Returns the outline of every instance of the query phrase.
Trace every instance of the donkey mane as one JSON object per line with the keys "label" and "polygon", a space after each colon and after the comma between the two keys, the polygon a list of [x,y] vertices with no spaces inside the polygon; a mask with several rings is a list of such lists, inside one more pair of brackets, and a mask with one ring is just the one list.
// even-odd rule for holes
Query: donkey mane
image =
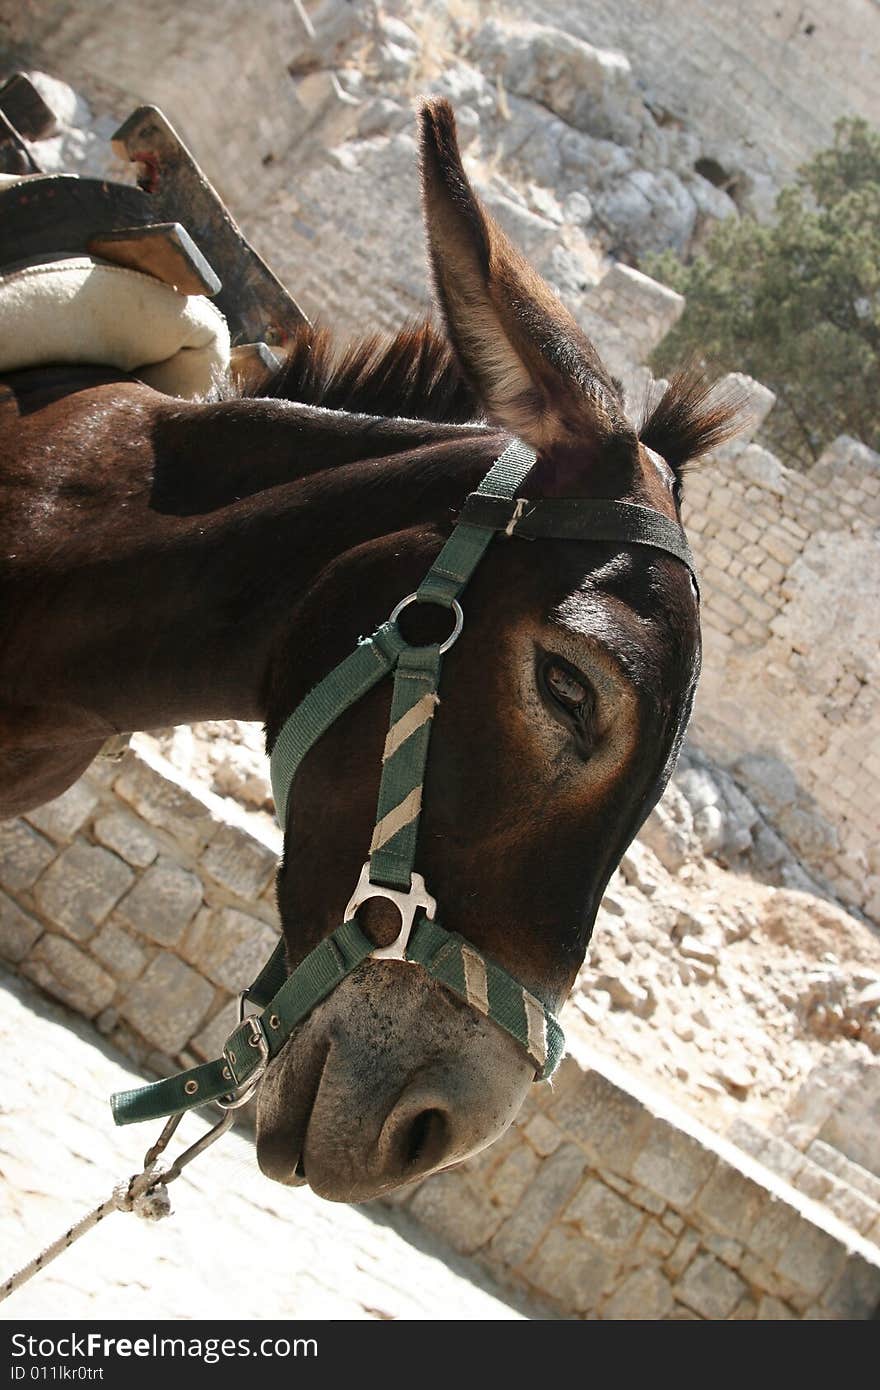
{"label": "donkey mane", "polygon": [[[340,347],[325,324],[302,324],[297,328],[281,364],[244,392],[245,396],[273,397],[330,409],[390,418],[403,417],[442,423],[466,423],[483,419],[476,395],[464,377],[454,351],[444,333],[427,320],[411,320],[391,336],[374,333]],[[746,399],[740,391],[721,393],[697,369],[687,368],[675,375],[637,432],[641,442],[661,455],[678,476],[687,465],[733,436],[741,426],[737,421]]]}
{"label": "donkey mane", "polygon": [[466,423],[484,418],[474,392],[467,382],[446,336],[428,321],[411,320],[390,337],[376,332],[339,348],[329,328],[323,325],[300,324],[282,363],[246,394],[275,397],[321,407],[389,418],[404,417],[442,423]]}

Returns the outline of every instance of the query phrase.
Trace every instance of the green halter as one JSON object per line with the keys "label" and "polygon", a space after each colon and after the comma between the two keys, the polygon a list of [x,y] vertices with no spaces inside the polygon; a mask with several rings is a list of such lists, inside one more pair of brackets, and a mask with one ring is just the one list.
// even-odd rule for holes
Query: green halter
{"label": "green halter", "polygon": [[[652,509],[609,500],[564,499],[532,502],[514,497],[537,455],[517,439],[500,455],[476,492],[468,497],[459,521],[418,590],[399,603],[390,618],[310,691],[282,728],[271,754],[271,777],[279,824],[285,829],[292,782],[305,755],[336,720],[383,677],[394,672],[389,733],[385,743],[377,816],[368,858],[340,926],[287,975],[283,939],[243,998],[263,1011],[243,1018],[224,1046],[222,1057],[164,1080],[111,1097],[114,1117],[118,1125],[165,1116],[214,1101],[230,1109],[244,1103],[295,1027],[341,982],[367,959],[396,959],[413,963],[514,1037],[533,1062],[538,1080],[551,1076],[562,1055],[565,1035],[552,1011],[500,966],[459,935],[445,931],[435,919],[436,905],[414,865],[427,756],[443,656],[462,632],[464,616],[458,599],[495,535],[613,541],[649,546],[676,556],[694,573],[694,562],[681,527]],[[450,607],[456,617],[452,633],[444,643],[415,647],[407,644],[396,622],[402,610],[415,601]],[[401,931],[391,946],[375,947],[355,921],[359,905],[375,896],[392,901],[401,913]]]}

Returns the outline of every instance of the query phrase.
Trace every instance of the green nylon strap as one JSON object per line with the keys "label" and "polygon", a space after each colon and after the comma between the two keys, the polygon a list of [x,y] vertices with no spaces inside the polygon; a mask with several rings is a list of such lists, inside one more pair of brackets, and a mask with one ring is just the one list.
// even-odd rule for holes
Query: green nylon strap
{"label": "green nylon strap", "polygon": [[270,1000],[261,1016],[244,1021],[228,1038],[220,1058],[161,1081],[111,1096],[111,1106],[115,1122],[120,1125],[162,1117],[224,1098],[238,1087],[246,1084],[261,1066],[261,1051],[253,1045],[256,1027],[260,1029],[270,1058],[277,1054],[297,1024],[375,949],[374,943],[365,937],[355,921],[348,921],[313,949]]}
{"label": "green nylon strap", "polygon": [[[370,849],[370,881],[403,891],[410,889],[416,851],[422,791],[442,659],[438,645],[409,648],[399,657],[395,672],[389,731],[389,742],[411,712],[424,711],[426,717],[418,725],[383,762],[378,802],[374,843],[389,819],[403,812],[404,823],[379,846]],[[408,799],[412,801],[411,810],[406,810]]]}
{"label": "green nylon strap", "polygon": [[[114,1121],[121,1125],[160,1118],[220,1100],[244,1085],[259,1072],[263,1053],[253,1045],[259,1029],[270,1058],[276,1056],[297,1024],[376,949],[354,920],[344,923],[305,958],[272,998],[260,1016],[252,1016],[237,1027],[224,1046],[223,1057],[146,1086],[114,1094],[110,1099]],[[564,1033],[552,1013],[501,968],[460,936],[420,916],[410,938],[406,958],[511,1034],[529,1054],[539,1079],[546,1079],[556,1067],[564,1049]]]}
{"label": "green nylon strap", "polygon": [[[495,535],[495,527],[460,519],[417,592],[420,600],[450,606],[466,585]],[[477,494],[511,499],[535,463],[536,455],[532,448],[516,439],[501,455],[479,486]]]}
{"label": "green nylon strap", "polygon": [[467,498],[461,514],[463,522],[526,538],[614,541],[655,547],[673,555],[687,565],[696,578],[695,561],[683,531],[679,524],[648,507],[606,499],[567,498],[514,501],[505,497],[488,495],[481,489]]}
{"label": "green nylon strap", "polygon": [[361,641],[353,652],[311,690],[284,725],[274,745],[270,761],[270,774],[277,816],[281,829],[285,830],[290,786],[299,766],[308,751],[346,709],[357,701],[392,669],[406,644],[395,624],[387,622],[368,638]]}

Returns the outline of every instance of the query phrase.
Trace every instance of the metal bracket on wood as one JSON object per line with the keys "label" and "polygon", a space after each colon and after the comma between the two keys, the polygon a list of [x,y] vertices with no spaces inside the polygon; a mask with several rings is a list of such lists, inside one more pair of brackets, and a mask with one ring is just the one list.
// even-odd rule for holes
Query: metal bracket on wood
{"label": "metal bracket on wood", "polygon": [[262,342],[284,346],[299,325],[308,321],[298,304],[248,243],[196,161],[166,118],[153,106],[139,107],[118,130],[112,140],[115,152],[138,165],[138,184],[149,197],[153,221],[181,222],[207,257],[223,283],[215,301],[227,319],[234,342]]}

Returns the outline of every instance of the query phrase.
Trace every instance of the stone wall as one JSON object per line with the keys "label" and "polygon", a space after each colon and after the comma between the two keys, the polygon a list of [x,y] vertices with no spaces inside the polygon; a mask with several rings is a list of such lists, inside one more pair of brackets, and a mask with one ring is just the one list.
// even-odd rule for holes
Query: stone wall
{"label": "stone wall", "polygon": [[237,1021],[235,995],[252,980],[271,951],[278,931],[273,882],[281,840],[239,827],[222,799],[167,775],[170,769],[144,749],[128,751],[119,763],[101,759],[61,797],[20,820],[0,823],[0,955],[41,987],[87,1017],[125,1053],[159,1074],[215,1056]]}
{"label": "stone wall", "polygon": [[[588,1051],[573,1028],[569,1055],[552,1084],[537,1086],[517,1124],[500,1142],[459,1170],[439,1175],[401,1195],[412,1214],[463,1253],[475,1256],[499,1278],[547,1301],[557,1313],[571,1317],[871,1317],[880,1299],[880,1206],[868,1195],[844,1208],[846,1224],[729,1142],[720,1140],[607,1059]],[[217,1055],[235,1020],[234,996],[256,973],[277,937],[273,881],[279,838],[229,809],[229,803],[187,782],[137,737],[120,762],[101,760],[58,800],[0,828],[0,955],[27,977],[95,1022],[108,1038],[147,1069],[160,1074]]]}
{"label": "stone wall", "polygon": [[545,1300],[567,1317],[611,1319],[703,1319],[872,1318],[880,1307],[880,1220],[868,1240],[733,1143],[716,1136],[612,1061],[570,1037],[570,1052],[550,1085],[537,1086],[515,1125],[496,1145],[461,1167],[433,1177],[397,1199],[420,1221],[445,1237],[459,1252],[475,1257],[498,1278]]}
{"label": "stone wall", "polygon": [[880,919],[880,701],[877,694],[880,660],[876,639],[876,616],[880,608],[880,456],[851,438],[840,437],[806,475],[787,469],[756,443],[727,449],[725,457],[688,475],[684,516],[701,571],[705,657],[691,737],[705,752],[728,767],[805,864],[828,881],[837,895],[875,920]]}

